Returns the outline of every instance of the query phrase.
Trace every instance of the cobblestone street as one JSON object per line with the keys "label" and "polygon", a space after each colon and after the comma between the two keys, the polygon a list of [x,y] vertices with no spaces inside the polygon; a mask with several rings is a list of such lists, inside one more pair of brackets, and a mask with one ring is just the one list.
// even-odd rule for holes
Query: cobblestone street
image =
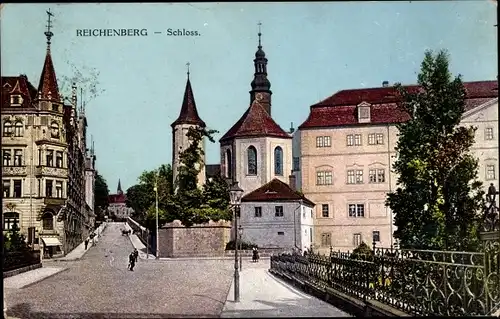
{"label": "cobblestone street", "polygon": [[124,224],[110,223],[97,245],[93,247],[78,261],[52,262],[44,262],[44,267],[56,267],[68,269],[44,280],[21,289],[5,288],[4,294],[7,304],[9,316],[21,318],[94,318],[100,315],[113,318],[131,318],[181,317],[191,316],[204,317],[218,317],[222,311],[231,283],[233,271],[231,260],[187,260],[171,261],[139,260],[133,272],[127,270],[128,254],[134,249],[129,238],[120,234]]}

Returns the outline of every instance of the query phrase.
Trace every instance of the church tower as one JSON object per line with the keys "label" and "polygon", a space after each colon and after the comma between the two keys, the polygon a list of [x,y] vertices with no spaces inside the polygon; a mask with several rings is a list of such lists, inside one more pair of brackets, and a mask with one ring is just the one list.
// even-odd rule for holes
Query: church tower
{"label": "church tower", "polygon": [[[189,128],[194,127],[205,128],[206,126],[205,122],[199,117],[190,80],[189,64],[188,62],[187,80],[181,110],[178,118],[171,124],[173,136],[172,151],[172,158],[173,180],[175,184],[177,177],[180,164],[180,154],[189,147],[190,140],[189,142],[187,135]],[[200,172],[198,176],[198,185],[201,186],[205,184],[205,157],[204,153],[205,147],[205,142],[202,140],[200,147],[203,152]]]}
{"label": "church tower", "polygon": [[122,195],[123,193],[121,185],[121,181],[119,178],[117,189],[117,193],[118,195]]}
{"label": "church tower", "polygon": [[254,78],[251,83],[250,100],[250,106],[254,101],[258,92],[262,98],[261,102],[260,102],[269,115],[271,116],[271,97],[272,93],[270,89],[271,85],[267,77],[267,59],[265,53],[262,48],[261,39],[262,34],[260,28],[262,23],[259,23],[258,42],[258,49],[255,54],[254,65]]}

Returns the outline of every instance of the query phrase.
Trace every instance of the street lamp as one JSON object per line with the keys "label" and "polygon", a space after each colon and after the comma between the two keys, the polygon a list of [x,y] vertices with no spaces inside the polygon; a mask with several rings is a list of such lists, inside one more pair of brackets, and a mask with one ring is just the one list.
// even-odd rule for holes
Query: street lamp
{"label": "street lamp", "polygon": [[[241,223],[238,228],[239,238],[239,245],[240,243],[239,249],[242,250],[242,239],[243,229],[241,225]],[[240,253],[239,266],[240,270],[242,270],[242,253]]]}
{"label": "street lamp", "polygon": [[155,183],[154,192],[155,190],[155,198],[156,218],[156,259],[159,259],[159,252],[160,254],[159,247],[159,232],[158,209],[158,176],[159,172],[157,172]]}
{"label": "street lamp", "polygon": [[238,219],[237,212],[239,211],[240,207],[243,190],[238,186],[238,182],[234,182],[230,189],[230,202],[233,207],[234,214],[234,218],[235,248],[234,281],[234,302],[240,302],[239,289],[239,280],[238,259],[238,245],[237,247],[238,239],[238,226],[237,228]]}

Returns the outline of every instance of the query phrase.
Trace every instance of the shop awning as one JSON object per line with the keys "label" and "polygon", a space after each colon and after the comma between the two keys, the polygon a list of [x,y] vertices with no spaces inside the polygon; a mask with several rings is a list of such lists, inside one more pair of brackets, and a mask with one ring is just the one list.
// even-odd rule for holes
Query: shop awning
{"label": "shop awning", "polygon": [[58,238],[50,237],[42,237],[42,240],[45,246],[62,246],[62,244],[59,240]]}

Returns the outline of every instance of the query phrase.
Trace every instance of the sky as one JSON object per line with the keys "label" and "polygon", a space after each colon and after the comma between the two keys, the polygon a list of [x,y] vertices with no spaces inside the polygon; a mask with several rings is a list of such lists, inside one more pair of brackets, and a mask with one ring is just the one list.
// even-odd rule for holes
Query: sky
{"label": "sky", "polygon": [[[268,59],[268,77],[271,83],[273,119],[285,130],[299,126],[307,117],[311,105],[343,89],[381,86],[382,82],[410,84],[415,82],[425,50],[447,49],[451,58],[451,70],[454,75],[462,74],[464,81],[495,80],[498,73],[496,3],[490,0],[471,1],[331,2],[217,3],[131,3],[3,4],[0,14],[1,76],[25,75],[37,87],[45,56],[47,15],[48,8],[54,14],[51,52],[58,79],[73,76],[76,69],[88,78],[97,69],[100,94],[87,103],[88,132],[95,143],[98,171],[106,179],[111,192],[115,192],[119,178],[124,190],[137,183],[138,175],[172,161],[172,122],[178,117],[186,83],[186,63],[190,62],[190,78],[199,114],[210,129],[218,130],[213,144],[206,141],[206,164],[220,163],[219,139],[245,112],[250,102],[249,92],[254,70],[253,62],[258,40],[258,22],[262,23],[262,45]],[[148,36],[78,36],[78,29],[147,29]],[[168,28],[198,31],[198,36],[167,36]]]}

